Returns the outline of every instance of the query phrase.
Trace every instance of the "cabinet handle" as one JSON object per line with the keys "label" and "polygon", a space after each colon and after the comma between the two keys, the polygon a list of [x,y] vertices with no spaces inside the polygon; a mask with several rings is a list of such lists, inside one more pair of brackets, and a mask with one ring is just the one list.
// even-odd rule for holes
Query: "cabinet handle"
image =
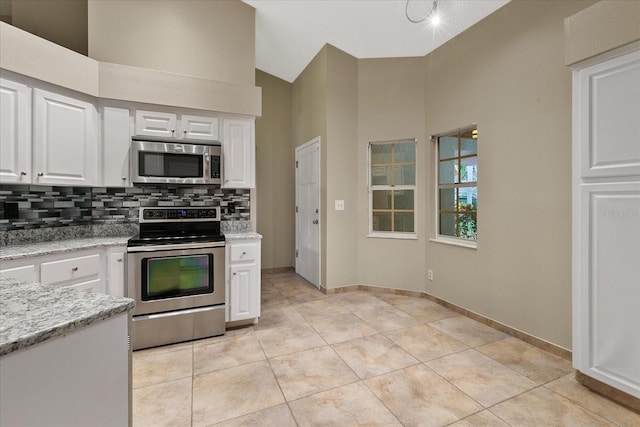
{"label": "cabinet handle", "polygon": [[39,172],[38,171],[37,176],[41,177],[45,174],[43,172]]}
{"label": "cabinet handle", "polygon": [[174,133],[175,131],[175,129],[171,129],[171,133]]}
{"label": "cabinet handle", "polygon": [[242,254],[243,256],[247,254],[246,252],[242,252]]}
{"label": "cabinet handle", "polygon": [[22,171],[19,173],[23,176],[26,176],[27,174],[27,172],[26,171]]}
{"label": "cabinet handle", "polygon": [[124,260],[122,258],[118,258],[117,261],[117,262],[121,262]]}
{"label": "cabinet handle", "polygon": [[236,273],[235,271],[233,274],[234,276],[238,274]]}
{"label": "cabinet handle", "polygon": [[73,267],[71,270],[74,272],[78,271],[78,267]]}
{"label": "cabinet handle", "polygon": [[187,129],[183,130],[183,132],[186,136],[187,133],[187,130],[185,130]]}
{"label": "cabinet handle", "polygon": [[128,178],[126,176],[122,176],[121,179],[122,180],[124,181]]}

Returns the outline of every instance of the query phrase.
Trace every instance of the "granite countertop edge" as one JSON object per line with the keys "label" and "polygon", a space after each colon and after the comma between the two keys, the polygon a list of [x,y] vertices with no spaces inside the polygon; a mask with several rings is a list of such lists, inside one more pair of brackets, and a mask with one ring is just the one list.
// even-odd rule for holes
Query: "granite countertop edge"
{"label": "granite countertop edge", "polygon": [[262,239],[262,235],[256,232],[225,232],[224,234],[226,241],[227,241],[249,240],[254,239]]}
{"label": "granite countertop edge", "polygon": [[104,247],[117,246],[126,246],[130,236],[122,236],[118,237],[91,237],[63,240],[17,245],[4,246],[0,251],[0,261],[8,261],[37,256],[42,256],[56,254],[69,251],[77,251]]}
{"label": "granite countertop edge", "polygon": [[62,336],[100,321],[105,320],[130,310],[135,306],[134,300],[128,298],[87,292],[73,289],[8,278],[0,278],[0,328],[0,357],[56,337]]}

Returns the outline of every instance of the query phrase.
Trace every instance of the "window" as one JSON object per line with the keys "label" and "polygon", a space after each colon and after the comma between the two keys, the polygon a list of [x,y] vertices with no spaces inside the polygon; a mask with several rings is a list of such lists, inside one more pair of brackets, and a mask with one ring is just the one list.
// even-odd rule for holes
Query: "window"
{"label": "window", "polygon": [[415,238],[415,204],[416,182],[416,139],[383,142],[370,142],[369,147],[369,208],[370,216],[369,237]]}
{"label": "window", "polygon": [[474,127],[442,135],[437,138],[438,166],[438,237],[448,237],[470,241],[477,241],[477,174],[478,170],[477,159],[477,127]]}

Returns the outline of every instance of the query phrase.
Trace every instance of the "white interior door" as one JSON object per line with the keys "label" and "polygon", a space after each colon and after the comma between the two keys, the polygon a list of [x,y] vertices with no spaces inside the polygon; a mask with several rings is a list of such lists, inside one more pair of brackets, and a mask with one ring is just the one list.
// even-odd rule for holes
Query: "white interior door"
{"label": "white interior door", "polygon": [[295,154],[296,166],[296,272],[319,288],[320,284],[320,138],[318,137],[296,148]]}

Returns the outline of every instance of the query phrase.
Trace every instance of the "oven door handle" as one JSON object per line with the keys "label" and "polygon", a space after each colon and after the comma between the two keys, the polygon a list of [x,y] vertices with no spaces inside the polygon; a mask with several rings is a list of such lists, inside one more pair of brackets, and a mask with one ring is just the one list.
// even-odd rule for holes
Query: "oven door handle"
{"label": "oven door handle", "polygon": [[226,242],[210,242],[208,243],[190,243],[178,244],[156,245],[133,246],[127,248],[127,253],[144,252],[164,251],[173,250],[197,249],[208,248],[224,247]]}

